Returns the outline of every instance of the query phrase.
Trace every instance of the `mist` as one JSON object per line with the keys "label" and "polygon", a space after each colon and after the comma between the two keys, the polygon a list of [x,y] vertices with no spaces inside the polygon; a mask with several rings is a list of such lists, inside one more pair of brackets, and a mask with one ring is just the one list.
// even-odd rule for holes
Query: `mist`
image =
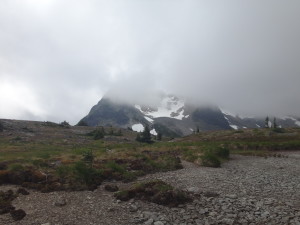
{"label": "mist", "polygon": [[156,104],[158,98],[156,93],[161,91],[189,99],[198,104],[214,104],[238,114],[255,116],[276,115],[300,115],[300,75],[300,24],[300,1],[259,0],[245,1],[230,0],[226,1],[176,0],[151,1],[141,0],[86,1],[30,0],[3,0],[0,4],[0,118],[61,121],[66,120],[74,124],[87,114],[92,106],[107,94],[120,101]]}

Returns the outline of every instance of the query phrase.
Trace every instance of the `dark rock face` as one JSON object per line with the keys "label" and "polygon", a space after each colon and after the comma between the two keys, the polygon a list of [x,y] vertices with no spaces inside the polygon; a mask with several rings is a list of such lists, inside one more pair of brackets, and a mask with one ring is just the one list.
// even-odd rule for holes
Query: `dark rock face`
{"label": "dark rock face", "polygon": [[229,129],[231,129],[228,122],[224,117],[223,113],[218,109],[204,108],[200,109],[196,109],[192,114],[192,119],[198,124],[200,124],[200,130],[202,127],[206,127],[207,130]]}
{"label": "dark rock face", "polygon": [[17,209],[19,210],[14,210],[10,211],[10,213],[13,219],[16,221],[22,220],[26,215],[25,211],[21,209]]}
{"label": "dark rock face", "polygon": [[141,121],[142,122],[147,123],[141,112],[140,113],[137,109],[130,105],[126,104],[115,103],[108,98],[104,98],[97,102],[99,103],[92,108],[89,114],[80,121],[85,123],[89,126],[113,126],[125,128],[130,125]]}

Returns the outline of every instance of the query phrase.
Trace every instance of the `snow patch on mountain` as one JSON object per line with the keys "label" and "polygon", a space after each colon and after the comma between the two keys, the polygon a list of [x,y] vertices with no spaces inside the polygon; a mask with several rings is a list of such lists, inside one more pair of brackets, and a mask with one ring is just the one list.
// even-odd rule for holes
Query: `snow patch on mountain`
{"label": "snow patch on mountain", "polygon": [[294,121],[295,125],[300,126],[300,121],[294,118],[289,116],[286,116],[282,118],[285,120],[289,119]]}
{"label": "snow patch on mountain", "polygon": [[[220,108],[221,112],[225,115],[235,117],[237,116],[235,115],[229,111],[222,108]],[[224,118],[228,120],[226,117]]]}
{"label": "snow patch on mountain", "polygon": [[[173,96],[168,96],[164,98],[163,98],[159,106],[155,109],[149,109],[149,107],[147,111],[144,111],[140,105],[135,105],[135,108],[139,110],[141,112],[146,116],[150,118],[167,117],[176,119],[181,120],[188,117],[188,114],[186,117],[184,114],[184,101],[177,98]],[[149,121],[147,118],[146,119]]]}
{"label": "snow patch on mountain", "polygon": [[151,123],[153,123],[154,120],[146,116],[144,118]]}
{"label": "snow patch on mountain", "polygon": [[138,132],[143,132],[144,130],[144,126],[143,125],[139,123],[140,124],[136,124],[132,125],[132,130]]}
{"label": "snow patch on mountain", "polygon": [[230,127],[236,130],[240,129],[237,127],[239,126],[234,125],[229,125]]}
{"label": "snow patch on mountain", "polygon": [[157,135],[157,133],[155,129],[153,129],[149,132],[153,135]]}

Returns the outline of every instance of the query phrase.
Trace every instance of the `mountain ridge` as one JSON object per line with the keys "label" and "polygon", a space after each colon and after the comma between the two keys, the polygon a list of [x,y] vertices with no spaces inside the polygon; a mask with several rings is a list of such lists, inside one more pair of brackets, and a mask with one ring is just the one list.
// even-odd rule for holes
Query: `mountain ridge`
{"label": "mountain ridge", "polygon": [[[143,130],[144,126],[149,125],[151,132],[154,136],[159,132],[167,136],[173,136],[173,137],[189,135],[197,130],[202,131],[218,130],[252,128],[263,128],[265,125],[265,118],[245,117],[238,116],[216,106],[210,105],[211,106],[196,105],[172,95],[161,95],[161,101],[155,105],[139,104],[123,102],[119,100],[115,101],[108,96],[104,96],[96,105],[92,107],[88,115],[81,119],[79,123],[83,123],[89,126],[111,126],[132,129],[139,132]],[[277,123],[279,127],[287,127],[300,126],[300,122],[299,118],[291,117],[285,117],[283,118],[277,118]]]}

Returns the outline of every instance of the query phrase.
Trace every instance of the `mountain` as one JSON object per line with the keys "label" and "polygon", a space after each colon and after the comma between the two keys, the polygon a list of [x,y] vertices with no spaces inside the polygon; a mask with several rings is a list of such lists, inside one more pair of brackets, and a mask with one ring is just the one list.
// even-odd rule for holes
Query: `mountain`
{"label": "mountain", "polygon": [[[97,105],[93,106],[88,115],[83,118],[78,124],[85,124],[89,126],[111,126],[125,128],[130,128],[136,131],[142,131],[147,124],[151,129],[151,133],[155,135],[159,132],[166,136],[170,136],[174,137],[187,135],[192,133],[199,129],[199,131],[219,130],[230,129],[257,128],[265,126],[265,118],[246,118],[238,116],[215,106],[196,106],[177,97],[172,95],[164,95],[166,94],[160,96],[160,102],[153,106],[148,105],[124,103],[119,101],[115,101],[106,96],[101,99]],[[277,118],[277,125],[284,127],[300,126],[300,122],[299,118],[289,117]]]}

